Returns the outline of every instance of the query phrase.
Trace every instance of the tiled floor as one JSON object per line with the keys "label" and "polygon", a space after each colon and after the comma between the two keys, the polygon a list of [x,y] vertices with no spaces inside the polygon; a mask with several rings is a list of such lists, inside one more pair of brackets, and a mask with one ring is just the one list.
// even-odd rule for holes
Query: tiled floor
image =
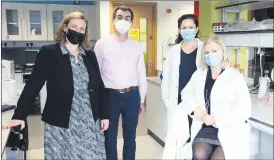
{"label": "tiled floor", "polygon": [[[137,136],[136,140],[137,144],[136,151],[136,159],[160,159],[162,155],[163,147],[161,146],[148,135],[147,134],[147,124],[146,113],[145,113],[141,115],[140,114],[139,122],[137,130]],[[43,159],[44,157],[43,138],[44,130],[44,125],[41,120],[41,116],[29,116],[28,120],[29,126],[30,149],[27,154],[27,159]],[[120,160],[122,157],[122,150],[123,146],[122,131],[121,122],[119,126],[118,143],[117,147],[118,149],[118,156]]]}

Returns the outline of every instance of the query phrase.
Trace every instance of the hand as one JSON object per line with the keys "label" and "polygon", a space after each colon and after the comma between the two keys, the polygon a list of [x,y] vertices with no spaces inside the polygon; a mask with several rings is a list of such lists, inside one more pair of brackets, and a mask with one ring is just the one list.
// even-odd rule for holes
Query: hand
{"label": "hand", "polygon": [[203,117],[203,121],[205,125],[206,124],[208,126],[215,124],[214,116],[210,115],[207,115]]}
{"label": "hand", "polygon": [[101,131],[106,131],[108,129],[109,125],[109,120],[108,119],[105,119],[101,120]]}
{"label": "hand", "polygon": [[194,111],[194,115],[197,120],[202,121],[203,121],[203,117],[207,115],[207,112],[203,109],[200,107],[196,107]]}
{"label": "hand", "polygon": [[19,120],[13,119],[15,120],[12,120],[8,123],[4,125],[2,125],[2,129],[9,129],[13,127],[15,127],[21,125],[20,130],[24,129],[25,127],[25,121]]}
{"label": "hand", "polygon": [[140,108],[139,114],[140,113],[141,115],[144,111],[144,103],[141,103]]}

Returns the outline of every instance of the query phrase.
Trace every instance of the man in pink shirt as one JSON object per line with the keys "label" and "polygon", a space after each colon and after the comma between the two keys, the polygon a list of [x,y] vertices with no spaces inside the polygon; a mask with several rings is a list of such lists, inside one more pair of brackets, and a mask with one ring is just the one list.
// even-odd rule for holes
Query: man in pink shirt
{"label": "man in pink shirt", "polygon": [[114,10],[113,17],[113,24],[115,29],[115,33],[105,38],[98,40],[94,48],[99,65],[101,74],[106,88],[109,88],[109,119],[110,123],[109,128],[105,133],[106,139],[106,144],[107,160],[117,160],[117,141],[118,125],[120,114],[122,114],[122,120],[124,144],[123,151],[123,159],[128,160],[135,160],[136,142],[135,140],[139,114],[144,111],[144,102],[147,89],[146,71],[143,53],[140,43],[127,36],[131,27],[134,17],[133,11],[129,8],[124,6],[120,6]]}

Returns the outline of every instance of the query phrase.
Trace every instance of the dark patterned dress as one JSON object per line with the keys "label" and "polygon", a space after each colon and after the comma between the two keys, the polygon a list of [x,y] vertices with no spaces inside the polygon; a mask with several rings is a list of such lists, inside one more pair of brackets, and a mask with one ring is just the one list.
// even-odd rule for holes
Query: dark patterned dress
{"label": "dark patterned dress", "polygon": [[55,126],[45,123],[44,147],[45,159],[51,159],[60,160],[67,159],[74,160],[78,159],[85,160],[89,160],[93,159],[100,160],[106,159],[105,146],[104,140],[104,135],[102,131],[100,131],[100,122],[98,119],[95,123],[92,113],[89,94],[88,89],[89,76],[82,57],[86,52],[81,48],[79,48],[78,63],[76,64],[74,56],[70,54],[68,50],[64,44],[61,44],[61,49],[63,54],[69,54],[71,62],[73,77],[74,92],[70,117],[69,125],[68,129]]}

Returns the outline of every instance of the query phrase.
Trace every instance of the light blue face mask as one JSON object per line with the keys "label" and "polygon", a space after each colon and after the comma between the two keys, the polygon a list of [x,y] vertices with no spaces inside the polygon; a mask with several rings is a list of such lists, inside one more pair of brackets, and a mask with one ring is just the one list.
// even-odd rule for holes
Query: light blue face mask
{"label": "light blue face mask", "polygon": [[180,35],[181,33],[181,37],[182,37],[184,41],[189,42],[193,40],[195,38],[196,34],[196,29],[182,29]]}
{"label": "light blue face mask", "polygon": [[217,52],[213,53],[212,52],[204,55],[205,61],[206,64],[211,67],[215,67],[217,66],[221,63],[222,59],[221,53],[215,53]]}

